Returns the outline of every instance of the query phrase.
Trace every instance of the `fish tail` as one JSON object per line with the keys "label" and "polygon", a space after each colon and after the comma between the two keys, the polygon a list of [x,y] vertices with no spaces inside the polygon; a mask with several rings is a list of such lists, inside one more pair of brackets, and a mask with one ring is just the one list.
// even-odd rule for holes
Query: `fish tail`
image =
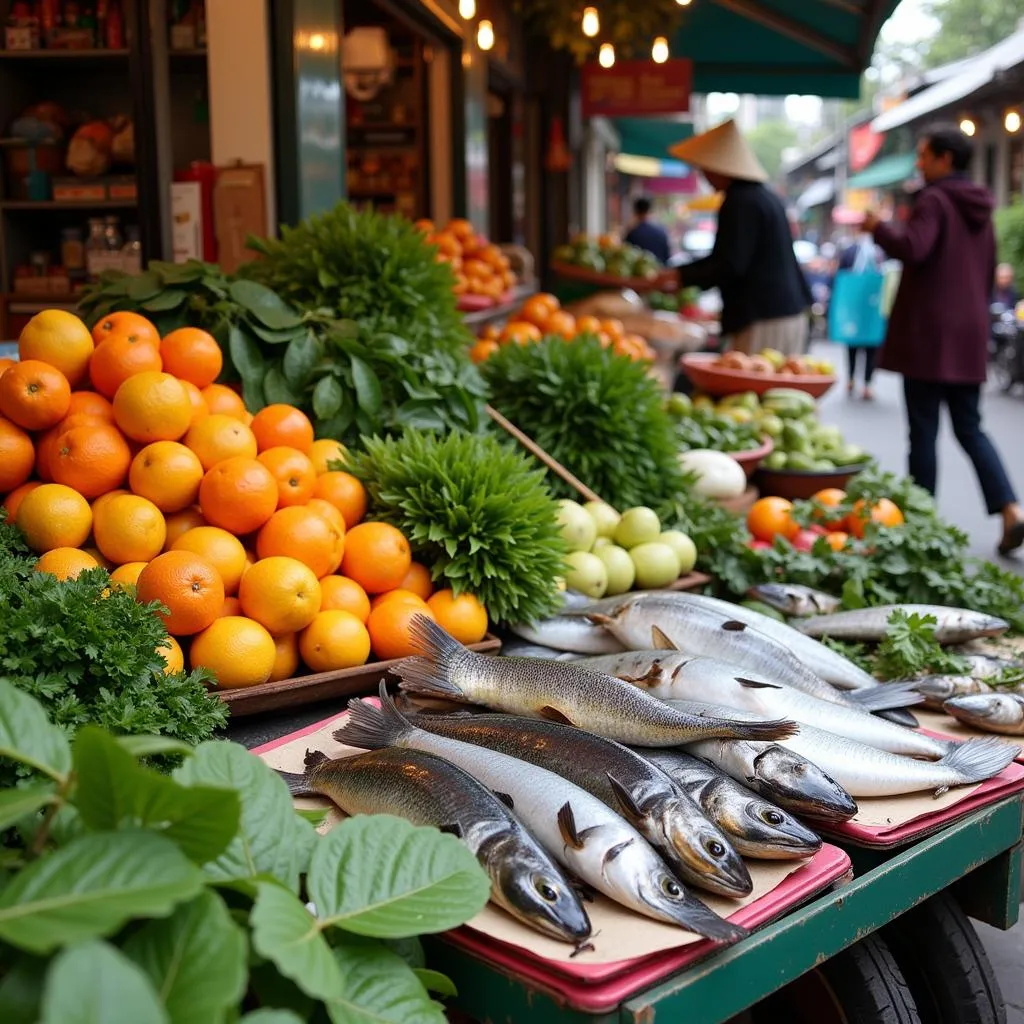
{"label": "fish tail", "polygon": [[978,739],[956,744],[937,764],[947,767],[958,775],[960,784],[970,784],[984,781],[997,775],[1020,754],[1020,748],[996,739]]}
{"label": "fish tail", "polygon": [[846,692],[845,696],[862,710],[873,712],[913,706],[924,702],[924,695],[918,691],[918,681],[910,680],[898,682],[881,684],[875,687],[870,687]]}
{"label": "fish tail", "polygon": [[749,935],[749,930],[742,926],[734,924],[726,919],[721,917],[694,896],[686,902],[678,919],[686,928],[714,942],[721,944],[733,944]]}
{"label": "fish tail", "polygon": [[710,735],[723,738],[732,739],[767,741],[786,739],[796,734],[799,730],[798,723],[785,719],[780,719],[761,721],[732,721],[725,719],[705,719],[706,724],[713,730]]}
{"label": "fish tail", "polygon": [[403,660],[395,670],[400,679],[400,685],[403,690],[433,696],[453,698],[463,698],[464,694],[460,687],[451,680],[451,664],[437,663],[422,657],[410,657]]}
{"label": "fish tail", "polygon": [[366,750],[374,750],[396,745],[402,736],[413,728],[397,708],[388,694],[382,680],[379,691],[380,707],[376,706],[363,699],[356,699],[348,702],[349,717],[346,723],[332,735],[334,739],[347,745]]}
{"label": "fish tail", "polygon": [[292,796],[308,796],[317,795],[310,785],[306,775],[297,773],[286,772],[281,770],[276,770],[276,774],[285,782]]}
{"label": "fish tail", "polygon": [[466,648],[429,617],[421,613],[412,617],[408,630],[413,646],[418,653],[434,663],[443,662],[466,652]]}

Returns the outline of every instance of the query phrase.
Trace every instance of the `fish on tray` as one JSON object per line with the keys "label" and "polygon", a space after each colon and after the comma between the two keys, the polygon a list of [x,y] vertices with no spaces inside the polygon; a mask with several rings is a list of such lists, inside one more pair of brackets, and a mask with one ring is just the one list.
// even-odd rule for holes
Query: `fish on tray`
{"label": "fish on tray", "polygon": [[516,624],[508,627],[516,636],[530,644],[559,651],[580,654],[598,654],[611,653],[622,650],[622,646],[610,633],[584,618],[566,615],[558,615],[532,624]]}
{"label": "fish on tray", "polygon": [[461,768],[431,753],[394,747],[334,760],[320,751],[306,751],[304,774],[280,772],[293,795],[319,794],[327,797],[349,815],[385,813],[404,818],[416,825],[431,825],[457,836],[471,850],[492,881],[491,900],[526,925],[546,935],[579,945],[591,935],[591,925],[578,895],[551,856],[498,797]]}
{"label": "fish on tray", "polygon": [[534,644],[516,638],[502,643],[501,652],[503,656],[529,658],[554,661],[574,660],[582,656],[574,652],[566,651],[560,651],[556,649]]}
{"label": "fish on tray", "polygon": [[422,656],[405,659],[394,669],[406,691],[485,705],[493,709],[573,725],[609,739],[638,746],[672,746],[707,737],[774,739],[790,734],[797,726],[786,720],[765,721],[747,720],[737,724],[728,712],[725,717],[689,716],[615,678],[582,668],[574,662],[554,662],[483,655],[468,650],[428,617],[414,615],[409,633]]}
{"label": "fish on tray", "polygon": [[724,896],[747,896],[753,888],[749,872],[725,835],[708,819],[698,805],[660,769],[626,747],[571,726],[508,715],[422,715],[409,718],[412,724],[429,732],[495,750],[546,769],[575,784],[618,812],[648,840],[682,881]]}
{"label": "fish on tray", "polygon": [[997,692],[993,693],[954,697],[946,701],[942,707],[951,716],[969,726],[989,732],[1018,736],[1024,736],[1024,696],[1014,692]]}
{"label": "fish on tray", "polygon": [[970,676],[959,676],[941,675],[924,677],[915,680],[913,685],[924,698],[924,705],[933,710],[943,710],[944,703],[953,698],[978,695],[991,692],[991,688],[983,679]]}
{"label": "fish on tray", "polygon": [[719,917],[689,891],[669,869],[642,835],[630,824],[595,797],[552,772],[493,750],[416,728],[398,712],[381,683],[379,708],[363,700],[349,701],[350,719],[333,735],[337,741],[367,750],[392,746],[431,752],[461,767],[493,792],[499,793],[526,826],[567,870],[611,899],[647,917],[677,925],[718,942],[732,942],[746,934],[746,930]]}
{"label": "fish on tray", "polygon": [[640,755],[661,769],[699,805],[707,816],[723,830],[739,854],[756,859],[798,859],[813,856],[822,846],[821,838],[780,807],[767,801],[714,767],[682,751],[641,749]]}
{"label": "fish on tray", "polygon": [[829,615],[839,610],[842,603],[840,599],[807,586],[797,584],[763,583],[749,589],[748,596],[765,604],[790,617],[802,618],[817,615]]}
{"label": "fish on tray", "polygon": [[936,619],[935,640],[943,644],[960,644],[974,639],[997,637],[1009,630],[1009,623],[1001,618],[965,609],[930,605],[902,604],[878,606],[800,620],[796,625],[801,632],[813,637],[827,636],[839,641],[880,642],[886,637],[889,618],[895,611],[901,611],[908,615],[931,616]]}

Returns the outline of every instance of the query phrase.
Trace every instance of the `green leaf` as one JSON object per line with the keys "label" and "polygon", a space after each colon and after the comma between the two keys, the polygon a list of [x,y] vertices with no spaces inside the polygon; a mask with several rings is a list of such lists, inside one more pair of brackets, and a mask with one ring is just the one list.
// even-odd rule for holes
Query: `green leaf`
{"label": "green leaf", "polygon": [[238,744],[222,741],[209,741],[199,746],[192,757],[173,773],[174,780],[188,785],[205,784],[234,789],[239,795],[242,811],[238,832],[224,853],[204,869],[215,881],[240,881],[267,875],[277,878],[293,892],[298,892],[299,874],[305,872],[317,836],[311,825],[297,816],[287,787],[278,775],[257,757]]}
{"label": "green leaf", "polygon": [[39,783],[41,784],[4,790],[0,790],[0,832],[26,816],[32,814],[51,803],[55,795],[55,786],[51,783]]}
{"label": "green leaf", "polygon": [[116,742],[136,759],[158,755],[191,755],[194,749],[191,745],[168,736],[154,735],[126,735],[115,737]]}
{"label": "green leaf", "polygon": [[180,264],[161,261],[155,261],[150,264],[150,270],[155,269],[160,275],[165,285],[176,284],[190,284],[201,280],[204,276],[209,265],[197,260],[192,259]]}
{"label": "green leaf", "polygon": [[319,827],[327,818],[329,810],[320,808],[296,808],[296,814],[301,818],[308,822],[315,828]]}
{"label": "green leaf", "polygon": [[247,409],[258,411],[264,404],[263,383],[267,370],[267,365],[259,346],[250,334],[237,325],[232,324],[228,334],[228,349],[232,363],[242,380],[243,388],[243,396]]}
{"label": "green leaf", "polygon": [[141,303],[141,308],[149,312],[164,312],[173,310],[182,306],[188,297],[188,293],[179,289],[168,289]]}
{"label": "green leaf", "polygon": [[292,386],[301,388],[305,385],[313,371],[322,357],[322,346],[310,330],[306,330],[303,334],[297,337],[288,344],[283,357],[282,370],[285,377]]}
{"label": "green leaf", "polygon": [[38,1024],[44,979],[49,962],[41,958],[22,955],[7,968],[0,983],[0,1019],[6,1024]]}
{"label": "green leaf", "polygon": [[440,972],[424,968],[414,968],[413,972],[426,989],[437,994],[443,998],[454,997],[458,995],[458,991],[453,981],[446,975]]}
{"label": "green leaf", "polygon": [[344,399],[343,391],[339,383],[333,376],[327,375],[319,380],[314,389],[312,399],[313,410],[318,419],[324,420],[334,416],[340,412]]}
{"label": "green leaf", "polygon": [[144,971],[158,993],[172,1024],[219,1024],[226,1009],[238,1003],[246,990],[247,968],[247,948],[244,934],[231,917],[222,899],[214,892],[206,890],[190,903],[179,906],[169,918],[150,922],[129,937],[124,947],[125,954]]}
{"label": "green leaf", "polygon": [[214,860],[226,850],[238,831],[240,812],[238,795],[230,788],[201,785],[187,786],[143,766],[109,734],[92,726],[88,726],[79,731],[74,744],[74,764],[79,783],[74,802],[87,826],[94,829],[112,830],[125,826],[143,826],[159,832],[176,843],[185,855],[199,865]]}
{"label": "green leaf", "polygon": [[114,947],[104,942],[90,941],[65,950],[55,959],[47,977],[43,998],[41,1024],[166,1024],[168,1019],[153,988],[141,970]]}
{"label": "green leaf", "polygon": [[263,392],[266,403],[271,404],[279,403],[296,405],[302,403],[302,395],[288,383],[279,365],[275,364],[268,366],[263,382]]}
{"label": "green leaf", "polygon": [[71,840],[69,844],[27,866],[0,894],[0,938],[19,948],[45,954],[58,947],[90,938],[112,934],[131,918],[166,915],[176,904],[193,898],[203,886],[203,875],[170,840],[146,830],[125,831],[114,833],[86,833]]}
{"label": "green leaf", "polygon": [[71,751],[64,732],[49,721],[41,704],[32,697],[20,690],[6,679],[0,677],[0,756],[8,757],[34,768],[59,782],[64,781],[71,766]]}
{"label": "green leaf", "polygon": [[282,330],[298,326],[301,322],[301,317],[272,290],[256,282],[248,280],[234,280],[229,287],[229,292],[232,299],[251,313],[264,325],[275,330]]}
{"label": "green leaf", "polygon": [[324,926],[335,925],[353,933],[382,938],[394,938],[445,931],[467,921],[483,908],[489,897],[491,883],[468,848],[455,837],[388,815],[358,816],[344,820],[317,843],[307,879],[308,893]]}
{"label": "green leaf", "polygon": [[260,882],[250,919],[253,946],[258,953],[273,962],[282,974],[294,981],[308,995],[324,1000],[340,995],[342,988],[341,974],[318,922],[295,895],[274,882]]}
{"label": "green leaf", "polygon": [[369,415],[376,415],[380,410],[382,403],[382,395],[380,382],[377,376],[365,361],[352,354],[351,361],[353,377],[353,382],[359,407]]}
{"label": "green leaf", "polygon": [[152,271],[146,271],[133,277],[127,287],[127,296],[135,302],[150,300],[160,293],[162,283],[160,277]]}
{"label": "green leaf", "polygon": [[250,1012],[241,1018],[240,1024],[302,1024],[302,1018],[288,1010],[265,1008]]}
{"label": "green leaf", "polygon": [[260,339],[270,345],[284,345],[301,336],[308,329],[304,324],[285,330],[273,330],[266,327],[256,319],[248,319],[247,324],[248,328]]}

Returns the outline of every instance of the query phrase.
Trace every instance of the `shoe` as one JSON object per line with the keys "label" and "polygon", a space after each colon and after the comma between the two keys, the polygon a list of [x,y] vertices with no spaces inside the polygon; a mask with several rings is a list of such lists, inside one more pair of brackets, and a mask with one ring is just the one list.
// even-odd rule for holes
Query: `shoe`
{"label": "shoe", "polygon": [[1002,539],[998,547],[998,553],[1004,557],[1024,545],[1024,520],[1018,520],[1009,527],[1005,529]]}
{"label": "shoe", "polygon": [[862,396],[861,396],[864,401],[874,401],[875,396],[873,392],[870,387],[865,387],[862,392]]}

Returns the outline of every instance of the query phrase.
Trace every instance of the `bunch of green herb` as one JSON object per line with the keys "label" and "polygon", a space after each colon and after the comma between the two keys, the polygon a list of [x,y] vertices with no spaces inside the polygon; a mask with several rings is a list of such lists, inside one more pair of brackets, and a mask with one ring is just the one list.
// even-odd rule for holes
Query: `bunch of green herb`
{"label": "bunch of green herb", "polygon": [[935,638],[935,629],[937,622],[934,616],[922,616],[897,610],[889,617],[885,637],[878,646],[876,654],[876,671],[883,679],[909,679],[923,674],[962,675],[968,672],[968,663],[961,657],[944,649]]}
{"label": "bunch of green herb", "polygon": [[[445,931],[470,919],[489,899],[489,880],[468,848],[452,836],[390,816],[363,815],[343,821],[323,837],[296,811],[283,779],[239,745],[221,741],[191,747],[158,737],[120,737],[89,725],[70,742],[37,701],[0,677],[0,752],[36,774],[34,783],[4,791],[0,806],[0,830],[14,836],[3,852],[4,885],[0,895],[0,1020],[54,1024],[84,1020],[115,1024],[190,1024],[235,1021],[245,1024],[364,1021],[445,1024],[445,1010],[429,993],[454,994],[450,979],[426,968],[417,934]],[[149,770],[136,759],[154,753],[186,757],[171,777]]]}
{"label": "bunch of green herb", "polygon": [[428,566],[434,580],[452,587],[456,593],[467,591],[481,599],[493,621],[537,621],[553,612],[557,605],[556,579],[564,574],[566,551],[557,522],[558,506],[546,487],[543,473],[532,468],[529,459],[493,436],[452,433],[444,437],[408,430],[396,439],[367,439],[364,452],[352,455],[345,468],[366,483],[372,517],[394,524],[406,535],[417,559]]}
{"label": "bunch of green herb", "polygon": [[[678,445],[672,420],[663,405],[663,395],[643,364],[618,355],[592,339],[579,339],[571,345],[550,337],[534,345],[505,345],[484,363],[484,373],[492,393],[492,405],[609,504],[620,510],[646,504],[661,512],[686,489],[686,478],[678,462]],[[552,475],[549,482],[559,497],[576,497],[567,484]]]}
{"label": "bunch of green herb", "polygon": [[741,423],[728,417],[721,416],[710,410],[694,408],[688,415],[675,417],[675,428],[680,450],[709,449],[721,452],[738,452],[756,449],[764,443],[757,425],[753,423]]}

